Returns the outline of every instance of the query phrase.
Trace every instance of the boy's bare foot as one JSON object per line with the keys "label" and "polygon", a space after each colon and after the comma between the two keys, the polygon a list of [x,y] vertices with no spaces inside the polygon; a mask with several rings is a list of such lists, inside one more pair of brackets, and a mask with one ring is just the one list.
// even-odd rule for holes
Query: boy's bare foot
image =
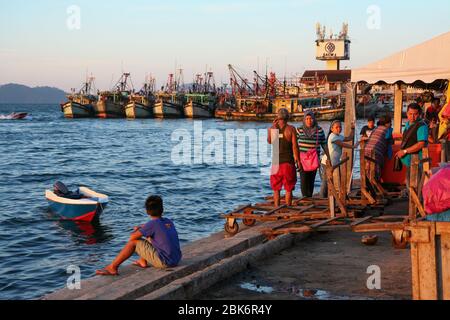
{"label": "boy's bare foot", "polygon": [[113,268],[114,267],[108,266],[104,268],[99,270],[96,270],[96,275],[109,276],[117,276],[118,274],[118,270]]}
{"label": "boy's bare foot", "polygon": [[134,265],[144,269],[147,268],[148,268],[147,262],[146,261],[142,261],[141,259],[139,260],[137,260],[132,263]]}

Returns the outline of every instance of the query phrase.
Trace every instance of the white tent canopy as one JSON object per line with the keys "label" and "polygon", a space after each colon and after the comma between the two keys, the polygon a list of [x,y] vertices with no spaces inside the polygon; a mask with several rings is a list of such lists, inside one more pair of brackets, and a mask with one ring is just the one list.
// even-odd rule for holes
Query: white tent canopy
{"label": "white tent canopy", "polygon": [[370,84],[381,82],[392,84],[400,81],[409,84],[419,81],[426,83],[432,83],[437,80],[445,80],[450,79],[450,32],[448,32],[423,43],[402,51],[386,58],[357,69],[352,69],[351,82],[366,82]]}

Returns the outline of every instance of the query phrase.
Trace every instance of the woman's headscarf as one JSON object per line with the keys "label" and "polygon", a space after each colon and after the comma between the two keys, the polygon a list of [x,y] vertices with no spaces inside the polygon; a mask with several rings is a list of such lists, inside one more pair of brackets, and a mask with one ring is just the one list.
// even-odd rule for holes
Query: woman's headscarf
{"label": "woman's headscarf", "polygon": [[[315,138],[316,133],[317,129],[317,122],[314,113],[311,111],[306,111],[304,115],[303,122],[303,130],[305,134],[308,138]],[[306,122],[305,120],[307,116],[311,116],[313,120],[313,123],[311,127],[307,127]]]}

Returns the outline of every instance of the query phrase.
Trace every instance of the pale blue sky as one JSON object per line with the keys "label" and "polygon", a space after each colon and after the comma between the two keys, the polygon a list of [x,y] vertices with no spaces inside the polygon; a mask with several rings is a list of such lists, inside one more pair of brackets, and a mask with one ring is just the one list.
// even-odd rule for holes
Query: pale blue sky
{"label": "pale blue sky", "polygon": [[[404,49],[450,30],[450,0],[411,1],[401,0],[283,0],[275,1],[263,0],[193,1],[169,0],[165,1],[123,0],[0,0],[0,84],[15,82],[33,86],[48,85],[59,87],[65,90],[78,86],[83,81],[87,68],[96,78],[97,87],[105,89],[110,87],[112,80],[119,77],[122,69],[130,72],[136,88],[142,83],[146,73],[154,74],[160,86],[175,67],[175,60],[184,71],[186,83],[190,81],[195,73],[204,72],[207,64],[214,72],[217,82],[228,82],[227,64],[231,63],[249,74],[257,68],[258,56],[262,72],[267,59],[269,67],[282,77],[286,71],[287,75],[300,73],[309,68],[325,68],[324,63],[315,60],[315,24],[319,21],[339,33],[343,21],[349,23],[351,41],[351,61],[343,63],[343,67],[357,67]],[[66,23],[68,18],[67,7],[77,5],[81,10],[81,30],[68,30]],[[366,24],[371,15],[366,12],[371,4],[380,8],[380,29],[369,29]]]}

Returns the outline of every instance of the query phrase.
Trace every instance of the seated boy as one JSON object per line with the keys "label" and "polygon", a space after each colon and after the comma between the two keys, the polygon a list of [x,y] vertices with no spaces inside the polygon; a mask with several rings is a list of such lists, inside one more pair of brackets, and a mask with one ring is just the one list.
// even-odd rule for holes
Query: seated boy
{"label": "seated boy", "polygon": [[163,210],[163,202],[160,196],[149,196],[146,201],[145,206],[148,215],[150,216],[151,220],[145,224],[134,228],[134,232],[132,233],[128,242],[112,263],[101,270],[96,271],[96,275],[118,275],[118,270],[119,266],[136,252],[141,258],[133,263],[139,267],[146,268],[149,264],[157,268],[164,268],[177,266],[182,256],[179,243],[178,234],[172,221],[166,218],[162,218]]}

